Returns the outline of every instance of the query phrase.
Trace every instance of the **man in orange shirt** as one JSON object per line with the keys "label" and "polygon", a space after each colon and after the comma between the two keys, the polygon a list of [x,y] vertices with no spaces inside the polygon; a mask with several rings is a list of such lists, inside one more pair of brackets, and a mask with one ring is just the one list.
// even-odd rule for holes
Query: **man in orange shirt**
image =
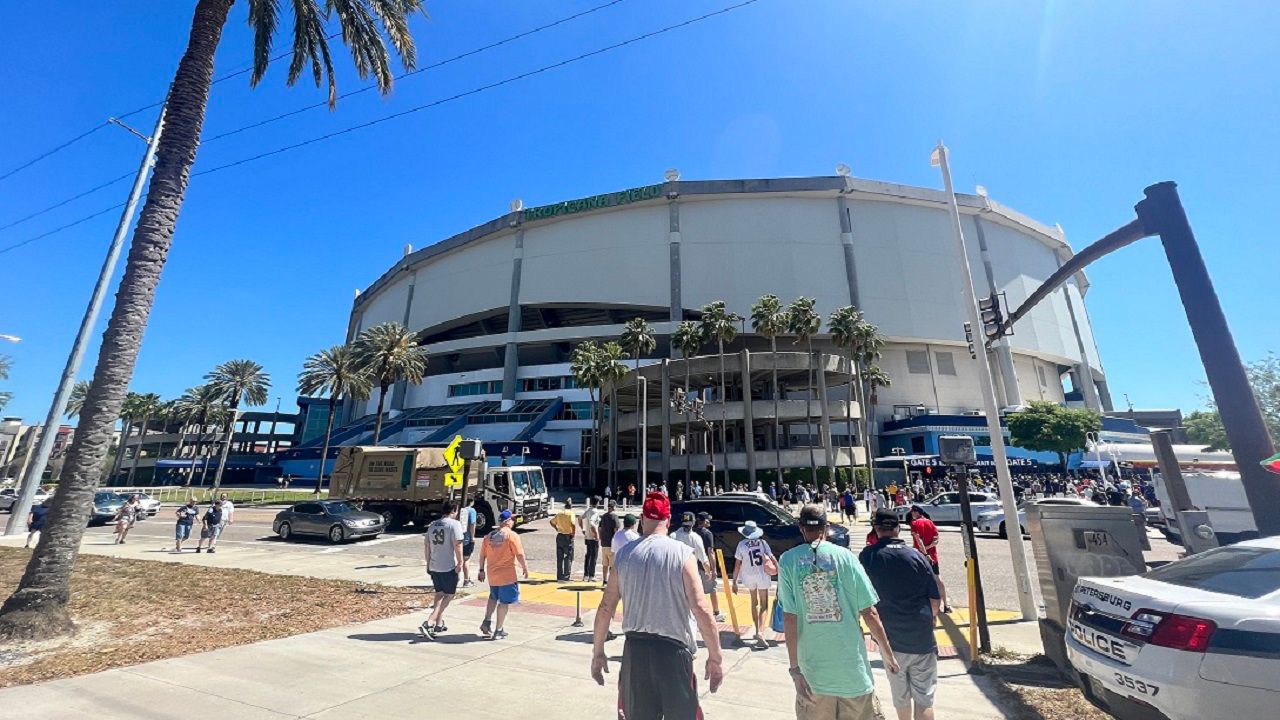
{"label": "man in orange shirt", "polygon": [[[486,638],[497,640],[508,638],[508,634],[503,627],[509,606],[519,601],[519,587],[514,566],[518,560],[525,579],[530,577],[520,537],[513,532],[513,513],[505,509],[499,516],[499,527],[484,538],[480,553],[478,579],[485,583],[487,569],[490,592],[484,620],[479,629]],[[496,608],[497,614],[495,629],[490,626]]]}

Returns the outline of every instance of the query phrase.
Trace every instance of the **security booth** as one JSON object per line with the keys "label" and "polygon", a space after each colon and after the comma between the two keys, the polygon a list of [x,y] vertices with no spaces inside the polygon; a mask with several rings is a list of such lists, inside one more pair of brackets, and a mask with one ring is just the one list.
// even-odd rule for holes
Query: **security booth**
{"label": "security booth", "polygon": [[1085,576],[1106,577],[1141,574],[1147,570],[1140,533],[1129,507],[1046,505],[1030,503],[1027,508],[1027,519],[1046,616],[1040,622],[1041,635],[1046,655],[1068,676],[1074,674],[1065,652],[1065,633],[1073,591],[1078,578]]}

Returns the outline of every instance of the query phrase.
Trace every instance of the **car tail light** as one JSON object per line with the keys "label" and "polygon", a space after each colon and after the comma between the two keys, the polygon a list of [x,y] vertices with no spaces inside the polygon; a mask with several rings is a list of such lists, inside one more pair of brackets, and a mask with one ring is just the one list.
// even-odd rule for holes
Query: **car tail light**
{"label": "car tail light", "polygon": [[1205,652],[1216,629],[1216,623],[1211,620],[1172,613],[1164,613],[1148,609],[1139,609],[1122,629],[1122,635],[1158,646],[1194,652]]}

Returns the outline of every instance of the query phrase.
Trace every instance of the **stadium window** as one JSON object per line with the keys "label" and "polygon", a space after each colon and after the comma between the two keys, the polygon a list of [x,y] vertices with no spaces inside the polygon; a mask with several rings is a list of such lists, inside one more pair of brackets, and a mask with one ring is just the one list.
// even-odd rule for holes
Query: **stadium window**
{"label": "stadium window", "polygon": [[939,375],[947,375],[956,376],[957,374],[952,352],[935,352],[935,359]]}
{"label": "stadium window", "polygon": [[1036,368],[1039,382],[1042,387],[1046,387],[1048,385],[1043,365],[1036,365]]}
{"label": "stadium window", "polygon": [[906,350],[906,356],[909,374],[930,374],[928,354],[926,351],[918,350]]}

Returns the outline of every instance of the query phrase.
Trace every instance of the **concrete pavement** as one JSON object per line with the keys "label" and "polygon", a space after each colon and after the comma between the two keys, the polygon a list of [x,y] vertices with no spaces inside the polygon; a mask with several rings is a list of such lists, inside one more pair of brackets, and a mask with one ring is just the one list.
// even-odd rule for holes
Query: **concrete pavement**
{"label": "concrete pavement", "polygon": [[[618,665],[612,662],[607,687],[601,688],[589,678],[589,628],[570,628],[571,616],[550,606],[524,604],[508,616],[509,641],[481,640],[475,629],[483,615],[483,600],[473,599],[451,606],[445,618],[452,631],[435,642],[420,640],[414,631],[422,613],[108,671],[92,675],[0,691],[0,720],[55,718],[62,720],[155,720],[192,717],[234,717],[238,720],[431,718],[450,717],[489,718],[536,717],[564,720],[614,717]],[[701,687],[707,717],[793,718],[794,693],[787,672],[786,649],[780,645],[761,652],[735,646],[725,649],[726,683],[714,696]],[[968,675],[960,660],[944,660],[939,663],[938,716],[952,720],[1004,718],[988,680]],[[891,718],[887,680],[877,655],[871,654],[877,693]],[[609,643],[610,657],[621,657],[622,640]],[[700,673],[704,652],[695,660]]]}

